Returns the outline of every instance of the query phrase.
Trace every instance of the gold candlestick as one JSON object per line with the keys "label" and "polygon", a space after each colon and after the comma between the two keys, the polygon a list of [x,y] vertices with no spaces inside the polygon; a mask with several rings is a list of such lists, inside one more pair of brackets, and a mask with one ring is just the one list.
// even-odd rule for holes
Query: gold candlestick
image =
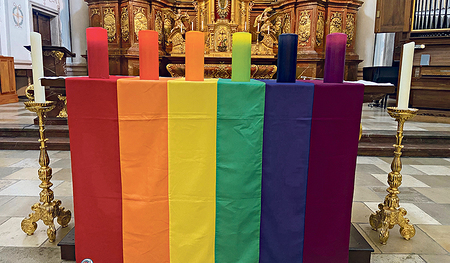
{"label": "gold candlestick", "polygon": [[50,181],[52,177],[52,169],[48,166],[50,162],[49,156],[48,156],[46,143],[48,139],[45,136],[44,118],[45,112],[51,111],[55,107],[55,103],[48,101],[44,103],[38,103],[33,101],[25,102],[26,109],[37,113],[39,121],[40,145],[40,150],[39,163],[41,167],[38,171],[39,179],[43,182],[38,186],[43,189],[40,193],[40,202],[34,204],[30,209],[34,211],[26,218],[21,221],[21,228],[26,234],[31,235],[35,232],[37,226],[36,222],[41,220],[48,226],[47,233],[50,242],[54,242],[56,237],[56,230],[54,224],[54,218],[56,217],[59,224],[63,227],[67,226],[71,219],[71,212],[63,207],[61,205],[61,201],[56,199],[54,201],[54,192],[49,188],[53,185]]}
{"label": "gold candlestick", "polygon": [[392,229],[397,223],[400,227],[400,233],[407,241],[415,235],[415,227],[409,223],[409,219],[404,217],[407,213],[405,209],[399,207],[399,199],[397,195],[400,193],[398,189],[402,181],[402,176],[400,173],[402,166],[400,157],[402,153],[401,151],[404,146],[402,144],[404,122],[414,117],[417,113],[418,109],[399,109],[395,107],[387,107],[388,114],[395,119],[398,123],[395,148],[394,154],[394,158],[391,164],[391,171],[388,175],[388,182],[390,187],[385,190],[389,193],[385,198],[384,203],[378,204],[379,211],[371,215],[369,219],[370,224],[373,230],[381,229],[379,237],[381,244],[386,244],[387,240],[389,237],[389,229]]}

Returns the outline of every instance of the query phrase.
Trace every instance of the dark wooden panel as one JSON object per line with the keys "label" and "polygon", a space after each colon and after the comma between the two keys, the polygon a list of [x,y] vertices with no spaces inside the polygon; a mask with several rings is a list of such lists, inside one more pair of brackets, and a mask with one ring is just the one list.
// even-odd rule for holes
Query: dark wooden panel
{"label": "dark wooden panel", "polygon": [[412,12],[412,0],[377,0],[377,6],[375,26],[375,33],[401,32],[410,32],[410,19]]}
{"label": "dark wooden panel", "polygon": [[450,90],[442,90],[420,89],[411,89],[411,106],[415,108],[421,108],[442,109],[450,109]]}

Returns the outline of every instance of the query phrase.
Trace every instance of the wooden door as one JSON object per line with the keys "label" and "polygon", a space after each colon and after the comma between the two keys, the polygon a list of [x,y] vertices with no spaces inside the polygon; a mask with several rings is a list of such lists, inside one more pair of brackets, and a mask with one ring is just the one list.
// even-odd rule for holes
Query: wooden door
{"label": "wooden door", "polygon": [[413,0],[377,0],[377,8],[375,22],[375,33],[384,33],[405,32],[409,32],[411,27],[412,4]]}
{"label": "wooden door", "polygon": [[52,45],[51,38],[51,29],[50,22],[52,17],[49,16],[35,10],[33,10],[33,26],[34,32],[37,32],[41,34],[42,40],[42,45],[46,45],[50,46]]}

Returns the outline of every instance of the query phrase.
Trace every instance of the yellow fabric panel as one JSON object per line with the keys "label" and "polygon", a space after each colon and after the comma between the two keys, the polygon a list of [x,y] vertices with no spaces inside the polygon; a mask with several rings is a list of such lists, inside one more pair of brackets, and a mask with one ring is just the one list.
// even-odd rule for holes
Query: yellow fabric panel
{"label": "yellow fabric panel", "polygon": [[217,80],[193,81],[186,81],[182,79],[168,81],[168,120],[169,184],[169,230],[170,258],[172,263],[214,263],[214,258],[216,171],[216,127],[217,105]]}

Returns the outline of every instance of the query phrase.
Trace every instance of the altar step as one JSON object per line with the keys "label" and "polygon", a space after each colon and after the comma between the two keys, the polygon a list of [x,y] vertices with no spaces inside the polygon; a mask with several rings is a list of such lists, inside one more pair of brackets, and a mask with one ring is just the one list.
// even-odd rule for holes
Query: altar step
{"label": "altar step", "polygon": [[[402,143],[404,147],[402,150],[402,156],[407,157],[450,157],[450,131],[404,131],[404,137]],[[363,132],[361,139],[358,146],[358,155],[363,156],[393,156],[394,148],[393,146],[396,142],[396,131],[372,130],[371,131]]]}
{"label": "altar step", "polygon": [[[39,127],[35,125],[2,124],[0,127],[0,150],[38,150],[40,145],[39,138]],[[69,141],[68,125],[45,125],[46,133],[46,138],[48,138],[47,145],[47,150],[70,150]]]}
{"label": "altar step", "polygon": [[[351,223],[349,246],[349,263],[370,263],[371,258],[371,254],[374,250],[358,231]],[[69,261],[75,261],[75,227],[66,234],[66,235],[58,244],[61,250],[61,259]]]}
{"label": "altar step", "polygon": [[[417,157],[450,157],[450,131],[446,132],[418,131],[405,131],[403,141],[404,148],[402,156]],[[0,124],[0,150],[38,150],[40,143],[38,142],[39,136],[38,125],[5,124]],[[375,130],[364,131],[358,147],[358,155],[365,156],[393,156],[395,137],[395,131]],[[49,139],[47,143],[49,150],[70,150],[68,125],[46,125],[46,137]]]}

